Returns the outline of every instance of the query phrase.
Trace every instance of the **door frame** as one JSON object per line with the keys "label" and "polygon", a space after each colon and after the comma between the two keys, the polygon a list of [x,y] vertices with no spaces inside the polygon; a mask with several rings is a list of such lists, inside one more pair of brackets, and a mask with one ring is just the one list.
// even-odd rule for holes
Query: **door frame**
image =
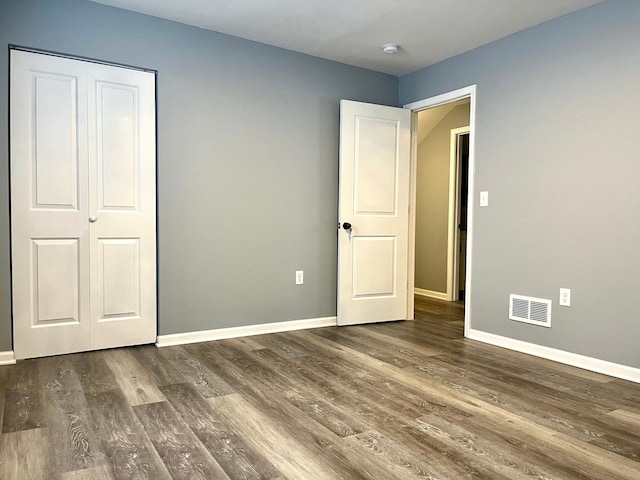
{"label": "door frame", "polygon": [[475,192],[475,130],[476,108],[476,84],[465,87],[421,100],[406,104],[402,107],[412,111],[411,142],[410,189],[409,223],[408,278],[407,312],[409,321],[414,319],[415,261],[415,246],[417,171],[417,113],[422,110],[435,107],[466,98],[470,98],[469,129],[469,154],[467,234],[466,273],[464,329],[464,336],[468,338],[471,327],[472,315],[471,306],[472,284],[473,225]]}
{"label": "door frame", "polygon": [[447,301],[455,301],[459,300],[459,271],[460,251],[459,247],[460,237],[460,229],[458,228],[460,224],[461,206],[460,198],[461,172],[461,159],[459,149],[459,144],[460,136],[471,133],[468,125],[463,127],[450,129],[450,161],[449,184],[448,221],[448,239],[447,262]]}

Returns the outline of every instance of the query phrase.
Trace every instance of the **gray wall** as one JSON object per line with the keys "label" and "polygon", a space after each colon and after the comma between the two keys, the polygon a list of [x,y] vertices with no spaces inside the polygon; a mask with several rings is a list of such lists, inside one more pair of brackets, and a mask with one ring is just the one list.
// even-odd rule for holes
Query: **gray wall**
{"label": "gray wall", "polygon": [[[490,207],[478,209],[478,198],[474,199],[475,209],[471,305],[474,329],[640,368],[640,317],[637,310],[640,297],[640,141],[640,94],[640,2],[619,0],[606,2],[514,35],[400,78],[400,104],[405,104],[476,83],[477,89],[475,191],[489,190]],[[508,321],[508,293],[513,293],[553,299],[552,329]],[[559,287],[572,288],[572,307],[558,307]]]}
{"label": "gray wall", "polygon": [[[158,70],[158,221],[160,334],[165,334],[336,315],[336,240],[339,99],[344,98],[391,105],[397,105],[398,78],[80,0],[0,0],[0,202],[0,351],[11,350],[8,181],[8,43]],[[294,286],[294,271],[305,270],[305,285]]]}
{"label": "gray wall", "polygon": [[448,225],[450,169],[450,144],[451,130],[457,128],[469,125],[469,104],[457,106],[443,118],[417,147],[416,229],[415,246],[415,287],[442,293],[447,293],[447,260],[449,236]]}

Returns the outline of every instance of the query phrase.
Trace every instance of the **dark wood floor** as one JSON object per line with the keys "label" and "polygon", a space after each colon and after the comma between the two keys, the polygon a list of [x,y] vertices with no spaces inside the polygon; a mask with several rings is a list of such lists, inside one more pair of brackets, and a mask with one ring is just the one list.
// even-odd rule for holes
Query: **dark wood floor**
{"label": "dark wood floor", "polygon": [[640,479],[640,385],[600,375],[463,339],[462,305],[417,299],[417,321],[292,332],[159,349],[149,346],[87,353],[26,361],[0,368],[0,480],[25,479],[372,479]]}

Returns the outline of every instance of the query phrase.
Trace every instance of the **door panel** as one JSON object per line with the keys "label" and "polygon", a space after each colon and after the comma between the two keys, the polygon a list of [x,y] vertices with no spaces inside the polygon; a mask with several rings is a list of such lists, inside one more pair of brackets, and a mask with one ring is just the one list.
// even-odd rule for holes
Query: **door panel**
{"label": "door panel", "polygon": [[398,108],[387,107],[343,100],[341,106],[339,221],[342,225],[346,222],[353,226],[350,230],[340,229],[338,236],[338,324],[343,325],[407,319],[407,309],[409,173],[410,159],[410,127],[411,111]]}
{"label": "door panel", "polygon": [[99,210],[103,211],[111,208],[120,209],[137,209],[139,160],[137,139],[139,135],[138,120],[138,100],[137,88],[130,86],[98,82],[96,91],[98,103],[97,116],[98,154],[98,172]]}
{"label": "door panel", "polygon": [[32,272],[34,280],[32,284],[33,316],[33,326],[50,325],[57,323],[79,323],[80,302],[79,280],[78,276],[80,264],[79,259],[78,239],[34,239],[32,243]]}
{"label": "door panel", "polygon": [[31,172],[34,196],[33,203],[34,208],[78,208],[77,159],[78,147],[76,138],[77,132],[77,86],[76,78],[68,76],[46,74],[34,72],[32,79],[34,88],[33,97],[33,127],[35,136],[33,160],[35,164]]}
{"label": "door panel", "polygon": [[17,359],[151,342],[156,338],[155,149],[155,77],[151,73],[40,54],[12,50],[10,114],[11,132],[11,197],[12,275],[14,350]]}
{"label": "door panel", "polygon": [[384,237],[370,237],[361,236],[353,238],[353,298],[358,299],[366,297],[384,297],[393,296],[395,292],[396,246],[396,238],[392,236]]}
{"label": "door panel", "polygon": [[365,214],[374,215],[396,215],[397,184],[396,172],[398,167],[397,148],[398,122],[382,119],[356,117],[355,148],[355,202],[354,215],[361,215]]}
{"label": "door panel", "polygon": [[102,296],[102,311],[99,320],[127,317],[139,317],[139,284],[140,266],[138,245],[140,239],[98,239],[100,251],[100,271],[98,275],[101,282],[100,289]]}

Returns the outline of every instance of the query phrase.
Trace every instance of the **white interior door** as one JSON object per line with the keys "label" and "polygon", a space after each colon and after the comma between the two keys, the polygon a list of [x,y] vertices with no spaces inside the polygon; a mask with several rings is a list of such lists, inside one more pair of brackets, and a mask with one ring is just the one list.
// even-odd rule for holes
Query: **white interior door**
{"label": "white interior door", "polygon": [[89,205],[91,216],[90,228],[91,337],[92,349],[156,342],[156,216],[155,167],[155,77],[150,73],[100,65],[93,65],[89,74],[89,95],[92,100],[89,106]]}
{"label": "white interior door", "polygon": [[407,319],[410,170],[410,141],[411,111],[405,109],[341,100],[339,213],[338,252],[338,325],[345,325]]}
{"label": "white interior door", "polygon": [[16,358],[36,357],[155,341],[156,334],[155,197],[155,78],[150,73],[34,53],[12,50],[11,55],[11,204],[14,349]]}
{"label": "white interior door", "polygon": [[67,60],[48,56],[40,57],[37,68],[31,64],[35,57],[22,52],[11,51],[11,213],[13,316],[14,349],[17,358],[85,350],[89,348],[89,263],[81,260],[88,254],[89,244],[88,216],[88,173],[87,154],[86,115],[79,113],[87,109],[87,83],[82,81],[84,66]]}

